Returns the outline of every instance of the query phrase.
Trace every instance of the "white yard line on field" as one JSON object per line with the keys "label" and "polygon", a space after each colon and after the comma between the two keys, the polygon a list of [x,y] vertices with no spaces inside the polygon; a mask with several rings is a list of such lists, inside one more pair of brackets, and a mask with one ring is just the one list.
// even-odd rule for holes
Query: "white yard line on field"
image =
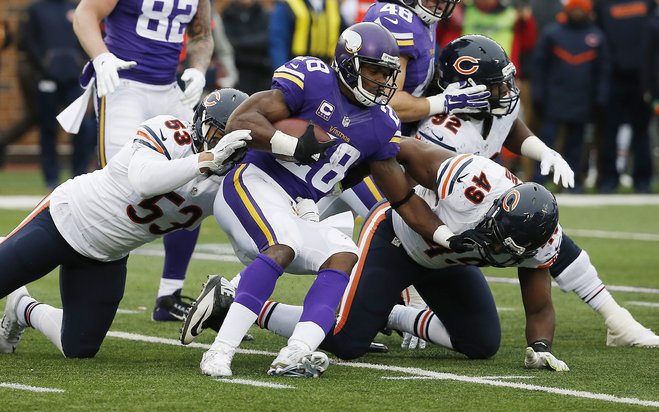
{"label": "white yard line on field", "polygon": [[[332,364],[342,366],[408,374],[416,378],[423,377],[438,380],[448,380],[474,384],[486,385],[549,393],[623,404],[659,407],[659,401],[645,400],[636,398],[620,397],[614,395],[558,388],[497,380],[490,377],[473,377],[448,373],[436,372],[419,368],[404,367],[358,362],[346,362],[333,359]],[[182,346],[180,342],[175,340],[116,331],[110,331],[107,336],[129,340],[178,346]],[[244,350],[238,349],[237,353],[242,353],[275,356],[274,352]],[[187,346],[198,348],[209,348],[211,345],[193,344]]]}
{"label": "white yard line on field", "polygon": [[66,390],[56,388],[38,387],[33,386],[14,383],[0,382],[0,388],[6,388],[20,390],[24,390],[33,392],[48,393],[62,393]]}
{"label": "white yard line on field", "polygon": [[650,302],[636,301],[626,301],[625,303],[629,305],[642,306],[646,307],[659,308],[659,303]]}
{"label": "white yard line on field", "polygon": [[[636,287],[628,286],[610,285],[606,285],[606,289],[611,291],[628,292],[640,293],[651,294],[659,294],[659,289],[654,288]],[[515,284],[515,285],[519,284],[519,280],[516,278],[502,277],[488,276],[484,276],[488,282],[494,283]],[[552,287],[559,287],[556,283],[552,282]]]}
{"label": "white yard line on field", "polygon": [[267,382],[258,381],[254,380],[238,379],[229,379],[219,378],[221,379],[214,379],[219,382],[229,383],[240,384],[259,387],[263,387],[277,389],[296,389],[296,387],[291,385],[279,384]]}

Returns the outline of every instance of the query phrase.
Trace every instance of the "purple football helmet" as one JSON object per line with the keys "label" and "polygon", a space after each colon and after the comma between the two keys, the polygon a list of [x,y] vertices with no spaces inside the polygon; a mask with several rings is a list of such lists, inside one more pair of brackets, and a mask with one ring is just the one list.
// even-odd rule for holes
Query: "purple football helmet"
{"label": "purple football helmet", "polygon": [[425,23],[429,25],[437,22],[440,20],[445,20],[449,18],[456,6],[461,0],[396,0],[400,3],[408,7]]}
{"label": "purple football helmet", "polygon": [[[395,81],[400,70],[399,49],[396,40],[388,30],[378,24],[370,22],[363,22],[352,25],[343,32],[338,41],[332,66],[343,84],[351,90],[358,103],[368,107],[376,105],[386,105],[394,94],[397,87]],[[366,76],[362,72],[364,65],[384,75],[384,81]],[[371,93],[365,86],[365,81],[370,85],[377,85],[377,90]]]}

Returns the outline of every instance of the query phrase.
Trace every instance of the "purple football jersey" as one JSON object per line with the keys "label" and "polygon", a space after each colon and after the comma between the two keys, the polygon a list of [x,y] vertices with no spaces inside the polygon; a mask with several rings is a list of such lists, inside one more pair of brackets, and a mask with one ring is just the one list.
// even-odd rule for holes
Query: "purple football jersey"
{"label": "purple football jersey", "polygon": [[[337,139],[339,143],[326,151],[325,157],[310,165],[305,165],[277,160],[271,153],[250,150],[244,161],[255,164],[276,180],[293,199],[299,196],[312,199],[316,201],[332,190],[334,186],[345,176],[346,171],[359,163],[390,159],[398,155],[400,136],[400,123],[391,106],[380,106],[366,107],[353,103],[341,93],[338,78],[334,71],[319,59],[312,57],[297,57],[276,70],[273,76],[272,88],[282,91],[291,114],[291,118],[310,120],[324,129],[333,139]],[[350,145],[336,154],[344,153],[336,168],[328,162],[342,144]]]}
{"label": "purple football jersey", "polygon": [[104,40],[109,50],[119,58],[128,61],[136,61],[137,65],[133,69],[119,71],[119,77],[155,85],[163,85],[173,83],[176,78],[176,71],[183,42],[185,29],[196,13],[199,0],[119,0],[116,6],[104,21],[106,36]]}

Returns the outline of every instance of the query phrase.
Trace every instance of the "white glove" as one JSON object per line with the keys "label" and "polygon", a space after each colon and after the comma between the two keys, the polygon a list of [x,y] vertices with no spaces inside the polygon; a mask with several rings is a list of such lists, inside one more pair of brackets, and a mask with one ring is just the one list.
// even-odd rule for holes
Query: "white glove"
{"label": "white glove", "polygon": [[305,199],[301,197],[297,197],[296,200],[295,210],[297,215],[302,219],[308,221],[319,222],[319,211],[317,206],[315,202],[311,199]]}
{"label": "white glove", "polygon": [[[405,306],[411,307],[424,310],[429,308],[426,303],[417,291],[414,286],[409,286],[403,294]],[[427,344],[425,340],[407,332],[403,332],[403,340],[401,344],[401,348],[406,349],[425,349]]]}
{"label": "white glove", "polygon": [[181,79],[185,84],[185,89],[180,100],[186,106],[191,108],[198,103],[201,97],[206,81],[204,73],[194,68],[188,68],[182,73]]}
{"label": "white glove", "polygon": [[226,135],[219,141],[215,147],[208,151],[213,155],[213,159],[199,162],[199,169],[207,168],[212,172],[217,172],[224,166],[232,161],[231,158],[234,153],[240,149],[246,147],[247,141],[251,140],[250,130],[236,130]]}
{"label": "white glove", "polygon": [[113,93],[120,83],[119,77],[117,71],[133,68],[137,63],[134,61],[125,61],[118,58],[113,54],[109,52],[105,52],[93,59],[92,63],[95,71],[96,83],[96,90],[99,98],[109,94]]}
{"label": "white glove", "polygon": [[563,187],[568,188],[573,188],[575,183],[574,176],[574,172],[560,154],[552,150],[548,150],[541,155],[540,162],[540,172],[543,176],[548,175],[551,170],[553,170],[553,180],[554,184],[558,184],[559,180],[560,180]]}
{"label": "white glove", "polygon": [[429,115],[444,113],[456,114],[461,113],[479,113],[485,111],[489,106],[488,98],[490,97],[490,93],[485,85],[477,85],[472,81],[462,81],[449,84],[443,92],[434,96],[426,97],[430,105]]}
{"label": "white glove", "polygon": [[527,347],[526,350],[524,364],[527,369],[548,369],[560,372],[565,372],[570,370],[566,363],[558,359],[550,352],[537,352],[531,347]]}

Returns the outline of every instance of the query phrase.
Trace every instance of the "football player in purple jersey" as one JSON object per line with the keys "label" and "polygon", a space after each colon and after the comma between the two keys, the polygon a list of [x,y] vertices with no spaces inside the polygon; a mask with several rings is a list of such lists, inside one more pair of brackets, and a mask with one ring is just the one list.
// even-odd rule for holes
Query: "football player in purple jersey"
{"label": "football player in purple jersey", "polygon": [[[244,161],[226,175],[215,202],[217,223],[227,232],[237,255],[247,266],[242,272],[235,299],[211,348],[204,354],[200,366],[203,373],[212,376],[230,376],[232,358],[243,337],[274,290],[276,282],[285,270],[290,273],[317,273],[317,277],[306,296],[302,315],[286,346],[281,350],[267,372],[272,375],[318,376],[328,365],[326,355],[314,351],[334,324],[336,310],[357,259],[357,248],[350,237],[323,222],[304,220],[295,212],[296,198],[317,200],[329,193],[344,176],[359,165],[367,165],[374,179],[403,219],[425,238],[447,245],[453,235],[410,186],[396,158],[399,151],[400,123],[393,110],[387,104],[395,90],[395,81],[399,67],[399,51],[394,37],[382,26],[372,23],[358,23],[341,33],[331,67],[314,57],[296,57],[275,71],[271,90],[254,94],[235,111],[229,120],[228,130],[250,128],[253,139]],[[298,139],[272,127],[272,122],[291,117],[308,120],[322,127],[333,139],[322,144],[316,140],[311,127]],[[296,162],[277,159],[277,154],[294,158]],[[203,318],[204,314],[194,312],[194,306],[188,316]],[[471,247],[453,243],[455,247]]]}
{"label": "football player in purple jersey", "polygon": [[[83,76],[95,75],[93,85],[96,92],[95,106],[98,123],[99,160],[102,168],[133,135],[140,123],[157,115],[170,115],[191,122],[193,107],[199,102],[205,83],[205,73],[210,60],[213,48],[210,26],[211,7],[209,0],[82,0],[75,11],[74,29],[83,47],[92,60]],[[154,320],[180,320],[189,306],[182,301],[180,295],[187,267],[199,234],[199,229],[191,232],[180,231],[164,237],[165,263],[153,315]],[[186,48],[188,68],[183,73],[181,79],[185,84],[183,92],[176,83],[176,71],[184,39],[187,34]]]}

